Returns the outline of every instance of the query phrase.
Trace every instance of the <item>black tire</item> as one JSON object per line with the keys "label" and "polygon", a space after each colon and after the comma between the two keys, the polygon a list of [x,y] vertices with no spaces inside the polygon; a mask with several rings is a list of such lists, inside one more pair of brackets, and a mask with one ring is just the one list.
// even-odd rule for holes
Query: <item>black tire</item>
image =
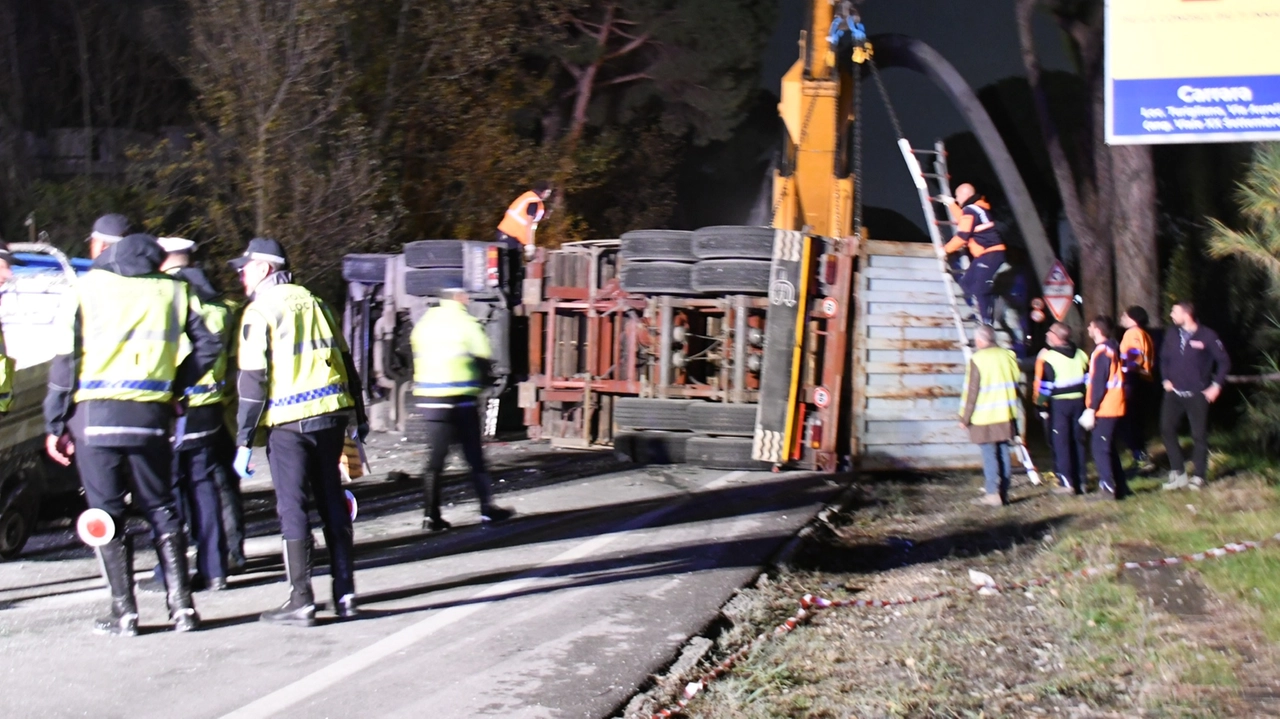
{"label": "black tire", "polygon": [[385,282],[387,264],[391,261],[394,256],[385,254],[351,254],[344,256],[342,270],[343,279],[349,282],[358,282],[370,284],[380,284]]}
{"label": "black tire", "polygon": [[694,265],[671,262],[647,262],[625,261],[620,272],[620,284],[625,291],[646,294],[695,294],[691,282],[691,275]]}
{"label": "black tire", "polygon": [[690,400],[655,399],[628,397],[620,397],[615,400],[613,411],[614,424],[621,430],[646,430],[689,431],[688,407],[694,402]]}
{"label": "black tire", "polygon": [[464,266],[464,255],[468,242],[461,240],[423,240],[408,243],[403,246],[406,265],[415,268],[436,268],[449,267],[460,268]]}
{"label": "black tire", "polygon": [[759,260],[703,260],[694,265],[691,278],[692,288],[701,293],[723,294],[727,293],[767,295],[770,282],[771,262]]}
{"label": "black tire", "polygon": [[404,291],[411,295],[423,297],[437,295],[446,288],[459,288],[464,286],[463,269],[446,267],[442,268],[415,269],[407,270],[404,277]]}
{"label": "black tire", "polygon": [[8,503],[0,513],[0,559],[8,560],[17,558],[34,530],[38,516],[39,504],[38,500],[30,500],[20,497]]}
{"label": "black tire", "polygon": [[688,433],[672,432],[623,432],[614,436],[614,452],[637,464],[646,465],[685,464],[687,444],[692,435]]}
{"label": "black tire", "polygon": [[756,427],[758,404],[732,404],[716,402],[697,402],[690,406],[687,414],[691,428],[697,433],[702,435],[752,437]]}
{"label": "black tire", "polygon": [[743,259],[772,259],[775,228],[750,226],[714,226],[700,229],[693,233],[693,254],[700,259],[738,258]]}
{"label": "black tire", "polygon": [[705,468],[731,470],[769,470],[772,464],[751,459],[753,439],[747,438],[735,438],[695,436],[688,441],[686,450],[688,463]]}
{"label": "black tire", "polygon": [[625,233],[621,236],[620,256],[630,260],[653,261],[673,261],[692,262],[697,260],[692,251],[693,232],[684,231],[661,230],[638,230]]}

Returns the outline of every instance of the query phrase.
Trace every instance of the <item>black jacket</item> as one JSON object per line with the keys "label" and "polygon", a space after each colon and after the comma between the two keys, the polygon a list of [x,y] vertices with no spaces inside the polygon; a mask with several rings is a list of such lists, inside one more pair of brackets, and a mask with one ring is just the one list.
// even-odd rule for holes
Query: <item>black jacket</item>
{"label": "black jacket", "polygon": [[[78,363],[82,332],[82,314],[77,312],[74,325],[76,351],[71,354],[57,356],[52,360],[44,409],[47,433],[58,437],[70,428],[78,441],[87,441],[91,446],[124,447],[143,446],[158,439],[168,441],[174,414],[171,403],[106,400],[95,400],[76,405],[73,399],[78,383],[79,371]],[[104,270],[125,277],[154,276],[166,253],[148,236],[133,235],[107,248],[93,263],[93,270]],[[222,350],[222,341],[210,331],[194,312],[190,312],[183,330],[191,342],[191,352],[178,368],[173,390],[174,397],[180,397],[186,388],[193,385],[216,361]],[[111,428],[109,433],[87,431],[94,428]]]}
{"label": "black jacket", "polygon": [[1165,330],[1159,358],[1160,371],[1163,379],[1172,383],[1175,390],[1183,392],[1201,392],[1213,384],[1223,386],[1231,365],[1229,357],[1216,332],[1200,324],[1183,347],[1181,340],[1181,331],[1176,327],[1170,327]]}

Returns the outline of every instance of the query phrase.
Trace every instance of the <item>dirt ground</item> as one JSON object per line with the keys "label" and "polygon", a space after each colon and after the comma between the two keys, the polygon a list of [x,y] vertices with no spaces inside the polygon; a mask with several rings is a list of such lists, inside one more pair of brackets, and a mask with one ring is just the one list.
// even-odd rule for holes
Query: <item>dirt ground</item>
{"label": "dirt ground", "polygon": [[[968,717],[1020,716],[1115,717],[1148,716],[1280,716],[1280,652],[1262,633],[1258,607],[1206,587],[1198,565],[1129,572],[1117,576],[1059,581],[1030,591],[984,596],[971,593],[889,609],[843,608],[823,611],[788,636],[766,640],[728,675],[710,685],[688,706],[688,717]],[[1177,511],[1182,500],[1149,491],[1126,505],[1051,495],[1045,487],[1017,486],[1011,506],[995,510],[970,504],[980,491],[977,477],[934,477],[904,474],[859,479],[842,511],[829,517],[799,548],[786,569],[767,574],[724,607],[722,624],[707,631],[714,642],[698,664],[661,680],[650,694],[666,703],[707,667],[796,612],[796,598],[810,592],[833,598],[891,599],[967,585],[969,569],[987,572],[999,582],[1017,581],[1108,562],[1157,558],[1176,550],[1132,537],[1133,513]],[[1245,482],[1236,494],[1230,481],[1214,487],[1219,502],[1239,502],[1258,487]],[[659,701],[634,701],[629,716],[651,716]],[[1273,563],[1280,551],[1273,546],[1260,551]]]}

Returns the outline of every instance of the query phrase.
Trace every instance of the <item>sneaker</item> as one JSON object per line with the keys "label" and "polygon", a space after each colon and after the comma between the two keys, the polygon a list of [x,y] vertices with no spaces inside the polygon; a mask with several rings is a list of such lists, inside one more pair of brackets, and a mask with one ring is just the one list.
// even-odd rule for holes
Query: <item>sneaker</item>
{"label": "sneaker", "polygon": [[1073,495],[1076,493],[1074,488],[1070,486],[1056,485],[1051,490],[1054,494],[1061,495]]}
{"label": "sneaker", "polygon": [[991,494],[985,493],[982,497],[972,500],[973,504],[981,506],[1000,507],[1004,505],[1004,502],[998,494]]}
{"label": "sneaker", "polygon": [[514,516],[513,510],[495,505],[490,506],[482,509],[480,518],[482,523],[495,523],[507,520]]}
{"label": "sneaker", "polygon": [[1205,484],[1205,480],[1198,476],[1193,476],[1188,481],[1188,488],[1197,491],[1201,490]]}
{"label": "sneaker", "polygon": [[1189,485],[1188,477],[1184,472],[1172,471],[1169,474],[1169,481],[1162,485],[1162,490],[1169,491],[1187,488]]}

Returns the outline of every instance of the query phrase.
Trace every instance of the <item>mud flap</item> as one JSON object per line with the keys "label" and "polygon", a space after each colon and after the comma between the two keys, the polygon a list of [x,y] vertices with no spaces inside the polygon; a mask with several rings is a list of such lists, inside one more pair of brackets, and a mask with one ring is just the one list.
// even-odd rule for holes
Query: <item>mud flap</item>
{"label": "mud flap", "polygon": [[785,464],[789,459],[789,450],[794,445],[800,360],[804,337],[803,332],[811,283],[812,238],[800,232],[776,230],[774,241],[759,397],[759,409],[752,447],[752,458],[777,465]]}

